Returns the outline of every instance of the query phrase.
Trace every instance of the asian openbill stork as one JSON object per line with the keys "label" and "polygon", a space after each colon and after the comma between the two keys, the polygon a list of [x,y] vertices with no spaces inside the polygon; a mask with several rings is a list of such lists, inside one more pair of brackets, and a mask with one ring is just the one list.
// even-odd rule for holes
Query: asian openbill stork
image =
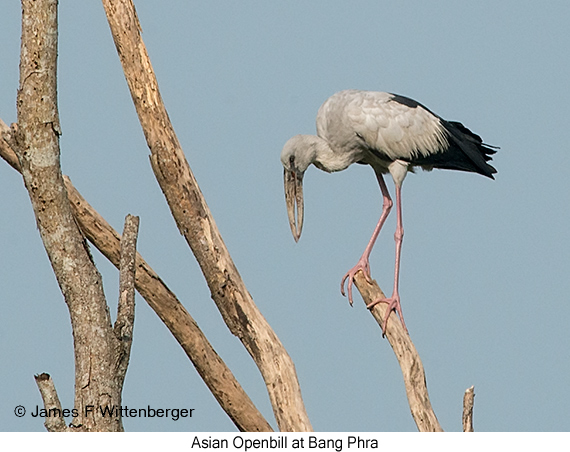
{"label": "asian openbill stork", "polygon": [[285,195],[289,220],[294,239],[298,241],[302,231],[304,211],[302,185],[304,173],[311,164],[324,171],[331,172],[344,170],[353,163],[368,164],[374,169],[383,197],[382,213],[370,240],[358,262],[341,280],[341,293],[345,295],[344,284],[346,280],[349,301],[352,306],[352,288],[354,275],[361,269],[370,282],[370,271],[369,256],[381,229],[392,207],[392,201],[382,175],[389,172],[394,180],[396,195],[397,225],[395,234],[396,252],[393,293],[391,297],[377,300],[367,305],[368,309],[381,302],[388,303],[388,308],[383,327],[384,333],[390,312],[395,310],[407,332],[400,304],[399,288],[399,274],[400,256],[403,234],[401,204],[401,187],[406,174],[416,166],[428,170],[436,168],[457,170],[478,173],[492,179],[497,170],[488,164],[497,148],[483,143],[480,137],[458,122],[446,121],[419,103],[403,96],[382,92],[346,90],[335,94],[325,101],[318,111],[316,122],[317,135],[297,135],[288,140],[281,153],[281,161],[284,167]]}

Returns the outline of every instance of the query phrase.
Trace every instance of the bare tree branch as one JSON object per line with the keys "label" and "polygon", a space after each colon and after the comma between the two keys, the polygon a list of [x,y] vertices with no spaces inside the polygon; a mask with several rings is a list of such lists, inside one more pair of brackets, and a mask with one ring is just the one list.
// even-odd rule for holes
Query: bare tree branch
{"label": "bare tree branch", "polygon": [[[218,402],[240,431],[272,431],[271,427],[252,402],[235,378],[231,371],[215,351],[195,321],[176,297],[143,258],[137,252],[136,265],[136,289],[164,323],[179,343]],[[74,215],[82,231],[91,243],[119,269],[121,237],[77,191],[67,176],[63,176]],[[9,128],[0,120],[0,131],[4,132],[0,145],[0,155],[19,172],[19,164],[16,155],[10,146]]]}
{"label": "bare tree branch", "polygon": [[[207,386],[239,430],[244,431],[273,431],[270,426],[247,395],[231,371],[213,348],[195,321],[177,298],[139,253],[136,254],[136,277],[135,284],[138,291],[168,328],[184,350]],[[120,236],[79,193],[68,178],[64,177],[75,216],[82,230],[86,236],[112,264],[119,268],[120,252]]]}
{"label": "bare tree branch", "polygon": [[117,341],[116,357],[117,361],[117,378],[119,386],[122,387],[128,366],[133,336],[133,332],[135,312],[135,274],[136,244],[138,235],[139,221],[139,217],[127,215],[124,226],[120,249],[119,280],[119,296],[117,313],[117,317],[114,326],[114,330]]}
{"label": "bare tree branch", "polygon": [[473,425],[473,417],[474,395],[474,386],[472,386],[465,391],[463,401],[463,408],[462,423],[464,432],[474,432]]}
{"label": "bare tree branch", "polygon": [[20,67],[20,82],[17,99],[18,125],[14,137],[15,149],[36,218],[38,228],[53,269],[70,313],[74,340],[75,362],[75,407],[79,413],[73,422],[75,427],[83,430],[122,431],[121,417],[101,417],[95,409],[87,415],[86,406],[114,405],[120,401],[120,388],[116,385],[115,370],[112,366],[115,340],[103,291],[101,277],[92,261],[86,245],[73,217],[61,173],[59,142],[60,129],[57,105],[57,80],[56,75],[58,32],[57,27],[57,0],[22,0],[22,37]]}
{"label": "bare tree branch", "polygon": [[[407,396],[411,412],[419,431],[424,432],[436,432],[443,431],[431,406],[428,394],[424,369],[420,358],[410,337],[405,331],[401,323],[393,316],[385,329],[386,337],[393,349],[402,371]],[[369,284],[361,271],[354,276],[355,284],[367,305],[380,298],[386,297],[375,281]],[[380,303],[371,308],[371,313],[378,323],[382,327],[386,313],[387,303]]]}
{"label": "bare tree branch", "polygon": [[308,431],[312,430],[303,402],[294,364],[278,338],[256,306],[232,260],[186,159],[168,116],[159,92],[158,85],[150,60],[140,34],[140,26],[132,0],[103,0],[109,24],[136,110],[151,153],[151,164],[179,229],[194,253],[209,286],[212,297],[231,332],[240,339],[256,363],[265,381],[276,420],[281,431]]}
{"label": "bare tree branch", "polygon": [[49,374],[43,373],[35,376],[35,380],[43,400],[45,410],[50,414],[45,417],[44,425],[49,432],[66,432],[70,431],[65,422],[65,419],[60,401],[53,382]]}
{"label": "bare tree branch", "polygon": [[[13,149],[13,146],[15,149],[15,141],[13,137],[14,133],[4,122],[1,118],[0,120],[0,154],[4,159],[7,163],[20,173],[22,172],[20,164],[17,156]],[[13,124],[14,128],[17,129],[17,125]]]}

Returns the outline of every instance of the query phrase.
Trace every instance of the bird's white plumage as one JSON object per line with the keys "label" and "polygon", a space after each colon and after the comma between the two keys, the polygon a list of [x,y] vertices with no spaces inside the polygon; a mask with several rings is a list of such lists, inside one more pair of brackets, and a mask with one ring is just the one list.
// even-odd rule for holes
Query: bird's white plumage
{"label": "bird's white plumage", "polygon": [[395,101],[396,96],[389,93],[352,90],[345,90],[331,96],[321,107],[317,115],[317,135],[327,141],[334,152],[345,152],[350,148],[355,155],[355,159],[360,158],[368,159],[362,153],[362,147],[369,147],[385,155],[387,160],[392,161],[398,159],[412,160],[419,156],[426,156],[444,151],[448,144],[446,134],[439,117],[419,105],[414,107]]}

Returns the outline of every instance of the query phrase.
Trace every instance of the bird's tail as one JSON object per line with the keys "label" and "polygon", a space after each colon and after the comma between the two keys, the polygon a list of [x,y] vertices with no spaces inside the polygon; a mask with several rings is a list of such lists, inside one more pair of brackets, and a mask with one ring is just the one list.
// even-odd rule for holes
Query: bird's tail
{"label": "bird's tail", "polygon": [[497,152],[498,147],[483,143],[482,138],[470,130],[461,123],[453,121],[445,121],[443,125],[448,133],[450,140],[450,148],[457,148],[449,150],[460,150],[465,157],[459,165],[462,166],[454,169],[475,172],[494,179],[493,175],[498,171],[494,167],[487,163],[492,160],[492,156]]}

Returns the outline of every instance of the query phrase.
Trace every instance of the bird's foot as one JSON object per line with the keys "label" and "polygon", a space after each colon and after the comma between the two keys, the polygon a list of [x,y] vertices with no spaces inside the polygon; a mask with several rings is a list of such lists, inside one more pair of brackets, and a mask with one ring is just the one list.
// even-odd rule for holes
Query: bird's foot
{"label": "bird's foot", "polygon": [[[369,260],[363,256],[362,256],[356,265],[346,273],[342,279],[341,284],[341,294],[344,296],[348,295],[349,302],[351,306],[353,305],[352,290],[353,283],[355,275],[358,271],[362,271],[367,281],[371,284],[370,271]],[[347,280],[347,291],[345,294],[344,286]]]}
{"label": "bird's foot", "polygon": [[395,293],[389,298],[381,298],[374,301],[367,305],[367,308],[370,310],[375,306],[380,303],[387,303],[388,305],[385,316],[384,321],[382,326],[381,324],[383,338],[386,333],[387,324],[390,314],[394,311],[396,312],[405,331],[409,334],[405,323],[401,308],[399,293]]}

